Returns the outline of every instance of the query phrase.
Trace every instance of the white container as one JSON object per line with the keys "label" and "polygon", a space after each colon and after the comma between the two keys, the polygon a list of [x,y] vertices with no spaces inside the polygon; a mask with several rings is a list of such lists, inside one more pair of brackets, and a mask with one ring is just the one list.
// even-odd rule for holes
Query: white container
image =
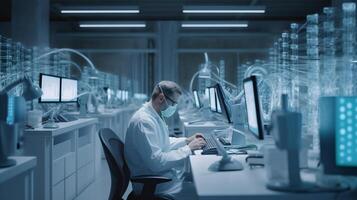
{"label": "white container", "polygon": [[28,125],[34,128],[38,128],[42,126],[42,111],[38,110],[31,110],[33,111],[28,111],[27,118],[27,125]]}

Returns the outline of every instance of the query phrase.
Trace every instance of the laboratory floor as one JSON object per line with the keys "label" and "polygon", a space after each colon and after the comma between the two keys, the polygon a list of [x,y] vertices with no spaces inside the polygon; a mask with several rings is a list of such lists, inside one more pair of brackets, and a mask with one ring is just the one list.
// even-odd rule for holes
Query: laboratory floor
{"label": "laboratory floor", "polygon": [[[99,169],[95,170],[97,171],[96,176],[95,182],[93,183],[84,190],[76,199],[77,200],[107,200],[109,195],[110,189],[110,181],[111,181],[109,168],[107,164],[106,160],[102,159],[100,162]],[[127,191],[124,195],[125,200],[128,194],[128,193]],[[129,185],[128,191],[131,191],[131,185]]]}

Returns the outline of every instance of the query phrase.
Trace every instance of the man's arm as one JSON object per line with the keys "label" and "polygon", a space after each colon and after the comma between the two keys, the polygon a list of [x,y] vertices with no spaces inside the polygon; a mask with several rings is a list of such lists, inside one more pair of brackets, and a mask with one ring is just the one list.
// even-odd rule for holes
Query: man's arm
{"label": "man's arm", "polygon": [[169,170],[174,167],[184,164],[184,159],[186,158],[191,154],[191,150],[187,144],[183,146],[174,150],[171,150],[167,152],[163,152],[162,149],[163,147],[159,146],[157,134],[157,130],[153,127],[155,126],[149,122],[140,122],[136,125],[134,133],[136,134],[137,141],[135,145],[144,163],[143,164],[149,167],[152,171],[156,172]]}
{"label": "man's arm", "polygon": [[186,137],[181,137],[179,138],[173,137],[168,138],[170,139],[170,149],[172,150],[177,149],[184,146],[188,144],[187,139]]}

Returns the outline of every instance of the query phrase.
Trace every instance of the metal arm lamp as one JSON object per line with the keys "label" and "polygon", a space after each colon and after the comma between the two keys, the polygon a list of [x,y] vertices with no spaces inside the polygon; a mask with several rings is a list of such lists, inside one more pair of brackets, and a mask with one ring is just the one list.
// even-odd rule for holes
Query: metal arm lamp
{"label": "metal arm lamp", "polygon": [[[94,65],[90,60],[90,59],[80,52],[76,50],[68,48],[62,48],[60,49],[55,49],[39,56],[33,59],[32,62],[24,62],[16,64],[14,67],[16,67],[21,64],[25,64],[25,67],[29,67],[35,64],[34,62],[40,60],[53,54],[58,53],[68,52],[73,53],[83,58],[89,65],[94,73],[90,78],[93,79],[98,79],[98,71]],[[82,73],[82,71],[78,64],[72,61],[66,61],[73,65]],[[29,72],[31,71],[30,69],[32,68],[28,68],[24,70],[26,71],[24,72]],[[9,76],[14,76],[18,74],[13,74]]]}
{"label": "metal arm lamp", "polygon": [[[7,157],[8,155],[13,153],[16,146],[16,124],[24,122],[25,118],[26,108],[26,101],[30,101],[35,99],[41,97],[42,93],[41,89],[38,86],[34,85],[29,77],[25,75],[21,78],[17,80],[10,84],[0,91],[0,103],[1,101],[0,110],[0,168],[15,165],[17,162]],[[23,85],[23,91],[21,96],[9,96],[8,92],[21,84]]]}
{"label": "metal arm lamp", "polygon": [[205,59],[205,63],[204,68],[201,69],[195,73],[192,77],[190,83],[189,90],[192,94],[193,90],[193,85],[194,81],[198,75],[199,78],[210,79],[211,79],[211,66],[215,67],[215,68],[219,75],[219,68],[217,66],[211,65],[209,60],[207,52],[204,53]]}
{"label": "metal arm lamp", "polygon": [[68,48],[62,48],[60,49],[56,49],[48,52],[34,59],[33,61],[37,61],[46,57],[55,53],[66,52],[74,53],[74,54],[78,55],[84,59],[86,61],[96,74],[98,74],[98,71],[94,65],[90,60],[90,59],[80,52],[76,50]]}
{"label": "metal arm lamp", "polygon": [[[189,90],[192,94],[193,90],[193,85],[194,81],[198,76],[198,78],[207,79],[211,80],[217,83],[219,83],[223,82],[234,90],[235,90],[239,89],[233,84],[219,77],[219,72],[220,74],[219,68],[215,65],[211,64],[208,57],[208,55],[205,51],[204,56],[205,54],[205,66],[194,74],[191,79],[190,83]],[[217,74],[213,73],[211,70],[212,67],[216,68]],[[224,87],[223,86],[223,90],[225,90],[225,94],[229,94]]]}

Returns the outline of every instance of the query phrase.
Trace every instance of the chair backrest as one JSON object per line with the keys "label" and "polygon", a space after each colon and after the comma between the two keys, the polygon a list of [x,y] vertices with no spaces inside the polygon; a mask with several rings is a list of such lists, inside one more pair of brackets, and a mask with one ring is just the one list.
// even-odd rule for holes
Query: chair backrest
{"label": "chair backrest", "polygon": [[104,128],[99,131],[99,135],[104,151],[105,156],[107,160],[110,169],[111,177],[111,188],[109,200],[117,200],[121,199],[127,188],[129,183],[130,176],[130,172],[124,158],[124,144],[119,138],[110,128]]}

